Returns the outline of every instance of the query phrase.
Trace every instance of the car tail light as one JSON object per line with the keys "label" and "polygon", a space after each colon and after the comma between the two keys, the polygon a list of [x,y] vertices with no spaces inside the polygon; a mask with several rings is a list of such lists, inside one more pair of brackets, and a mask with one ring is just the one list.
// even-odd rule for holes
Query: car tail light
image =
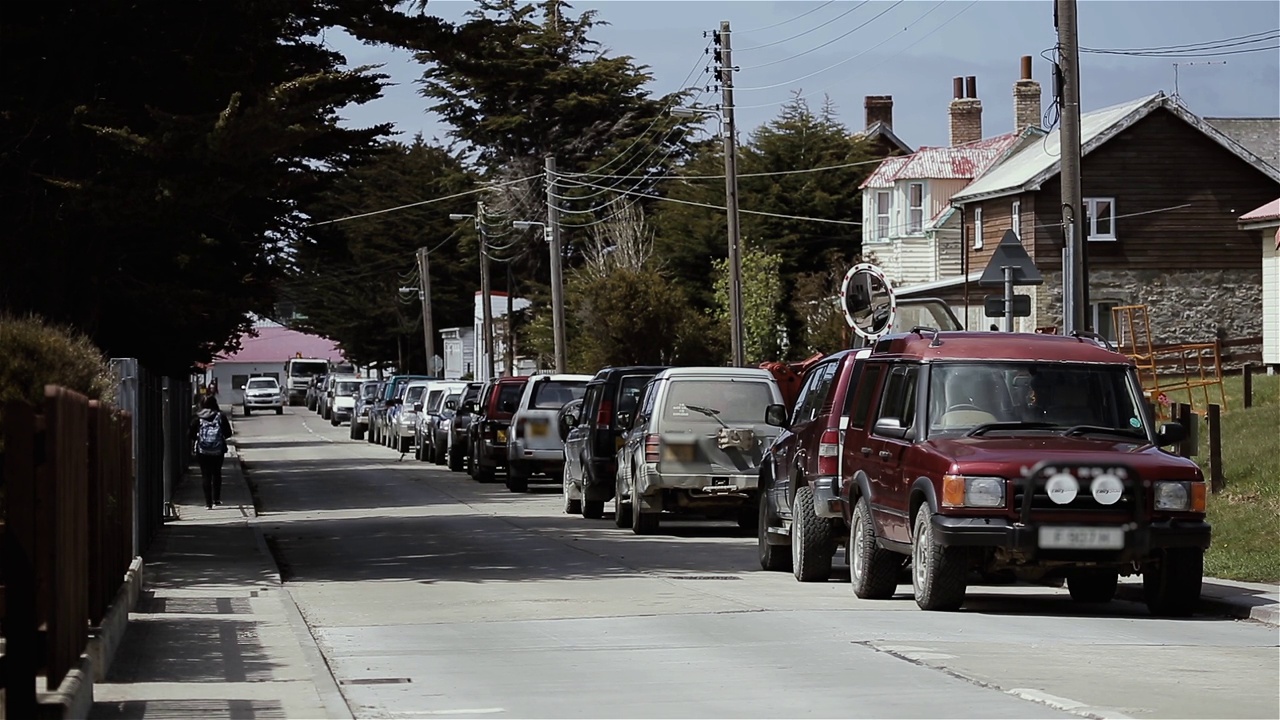
{"label": "car tail light", "polygon": [[645,463],[655,463],[659,462],[660,456],[660,436],[657,434],[649,434],[645,436]]}
{"label": "car tail light", "polygon": [[607,429],[611,426],[613,419],[613,410],[611,401],[607,400],[602,400],[597,413],[596,420],[597,429]]}
{"label": "car tail light", "polygon": [[818,448],[817,474],[825,476],[836,475],[839,471],[839,432],[834,429],[828,429],[821,435]]}
{"label": "car tail light", "polygon": [[496,430],[493,424],[494,423],[486,422],[482,424],[482,434],[486,440],[495,441],[496,439]]}

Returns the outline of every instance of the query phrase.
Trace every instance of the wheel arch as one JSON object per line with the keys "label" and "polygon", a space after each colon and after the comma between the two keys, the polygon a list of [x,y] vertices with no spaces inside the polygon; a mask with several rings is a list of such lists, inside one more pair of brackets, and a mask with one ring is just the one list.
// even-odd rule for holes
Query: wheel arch
{"label": "wheel arch", "polygon": [[920,508],[927,505],[931,513],[937,509],[938,505],[936,494],[932,481],[927,477],[918,477],[912,485],[909,496],[909,527],[913,533]]}

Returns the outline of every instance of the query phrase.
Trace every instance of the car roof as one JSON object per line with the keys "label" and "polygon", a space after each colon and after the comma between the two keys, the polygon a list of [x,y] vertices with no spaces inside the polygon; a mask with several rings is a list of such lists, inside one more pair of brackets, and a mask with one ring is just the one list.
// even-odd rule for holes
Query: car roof
{"label": "car roof", "polygon": [[597,381],[604,381],[615,376],[633,374],[648,374],[655,375],[660,372],[670,368],[670,366],[638,366],[624,366],[603,368],[596,373],[593,379]]}
{"label": "car roof", "polygon": [[701,378],[713,379],[724,378],[747,378],[774,381],[774,376],[766,370],[754,368],[718,367],[681,367],[679,368],[669,368],[659,373],[655,379]]}
{"label": "car roof", "polygon": [[519,383],[522,384],[528,382],[530,376],[505,376],[496,379],[493,381],[494,385]]}
{"label": "car roof", "polygon": [[594,376],[579,374],[551,374],[549,375],[536,375],[531,377],[530,380],[538,382],[544,381],[565,382],[579,382],[583,383],[590,382]]}
{"label": "car roof", "polygon": [[886,336],[875,343],[871,355],[871,359],[886,358],[914,359],[923,361],[944,360],[1023,361],[1094,363],[1133,365],[1133,360],[1089,338],[1046,334],[981,331],[957,331],[939,332],[925,331]]}
{"label": "car roof", "polygon": [[249,382],[260,381],[269,381],[273,383],[279,384],[277,379],[273,377],[269,376],[258,376],[249,378]]}

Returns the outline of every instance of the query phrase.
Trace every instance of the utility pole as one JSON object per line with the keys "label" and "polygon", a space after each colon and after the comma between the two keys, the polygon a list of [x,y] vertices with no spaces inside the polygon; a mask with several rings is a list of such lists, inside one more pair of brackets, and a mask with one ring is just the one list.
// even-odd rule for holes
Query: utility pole
{"label": "utility pole", "polygon": [[515,351],[513,325],[513,274],[510,261],[506,265],[506,313],[504,327],[504,375],[508,377],[515,376]]}
{"label": "utility pole", "polygon": [[1064,238],[1063,269],[1064,332],[1069,335],[1072,331],[1087,329],[1089,313],[1088,295],[1087,241],[1083,225],[1084,214],[1081,183],[1080,87],[1079,48],[1076,0],[1055,0],[1055,26],[1058,34],[1059,52],[1058,62],[1061,81],[1061,127],[1060,131],[1061,193]]}
{"label": "utility pole", "polygon": [[418,249],[418,267],[420,279],[420,298],[422,303],[424,338],[425,342],[427,375],[434,375],[434,351],[431,294],[429,271],[429,265],[428,248],[423,247]]}
{"label": "utility pole", "polygon": [[548,218],[545,229],[545,239],[550,243],[550,265],[551,273],[555,372],[560,374],[567,372],[564,305],[562,275],[562,258],[558,202],[556,198],[556,160],[554,156],[548,155],[545,160]]}
{"label": "utility pole", "polygon": [[484,211],[484,201],[478,201],[475,220],[479,245],[481,277],[482,309],[482,330],[483,346],[485,358],[486,380],[492,379],[495,374],[495,368],[492,315],[490,271],[485,226],[483,221]]}
{"label": "utility pole", "polygon": [[731,332],[732,366],[739,367],[745,366],[742,285],[741,243],[739,219],[736,150],[736,127],[734,115],[733,72],[730,21],[721,21],[717,36],[719,68],[719,77],[722,89],[723,131],[728,239],[729,301]]}

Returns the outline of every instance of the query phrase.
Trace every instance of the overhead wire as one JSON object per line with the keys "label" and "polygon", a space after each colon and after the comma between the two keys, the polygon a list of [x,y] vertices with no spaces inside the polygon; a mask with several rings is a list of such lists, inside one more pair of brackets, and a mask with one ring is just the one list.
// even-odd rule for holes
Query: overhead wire
{"label": "overhead wire", "polygon": [[800,14],[770,25],[744,30],[740,30],[734,31],[734,34],[745,34],[774,29],[798,20],[811,14],[817,12],[834,3],[836,0],[827,0],[816,7]]}
{"label": "overhead wire", "polygon": [[[771,66],[799,58],[826,47],[847,37],[857,31],[866,27],[897,7],[906,0],[899,0],[870,19],[860,24],[840,35],[822,44],[814,46],[788,57],[752,66],[741,68],[742,71],[757,69]],[[749,91],[750,90],[769,89],[777,85],[759,88],[741,87],[735,86],[735,90]],[[813,73],[781,85],[787,85],[819,73]],[[830,67],[817,72],[826,72]]]}
{"label": "overhead wire", "polygon": [[1174,45],[1127,48],[1102,48],[1080,47],[1081,52],[1137,54],[1169,52],[1181,52],[1197,50],[1210,50],[1225,47],[1231,47],[1276,39],[1280,34],[1280,28],[1276,28],[1265,31],[1215,40]]}
{"label": "overhead wire", "polygon": [[402,210],[429,204],[437,203],[464,197],[523,182],[540,177],[540,174],[516,179],[494,183],[486,183],[485,186],[454,194],[406,204],[394,207],[368,212],[307,224],[302,227],[314,227],[349,221]]}
{"label": "overhead wire", "polygon": [[1081,50],[1081,53],[1133,57],[1144,57],[1174,59],[1184,59],[1229,56],[1259,52],[1280,50],[1280,44],[1263,47],[1215,52],[1190,52],[1183,54],[1126,53],[1094,51]]}
{"label": "overhead wire", "polygon": [[750,52],[786,43],[817,31],[843,18],[867,4],[870,0],[863,0],[844,12],[826,21],[815,27],[792,36],[760,45],[744,48],[740,48],[734,49],[738,52]]}

